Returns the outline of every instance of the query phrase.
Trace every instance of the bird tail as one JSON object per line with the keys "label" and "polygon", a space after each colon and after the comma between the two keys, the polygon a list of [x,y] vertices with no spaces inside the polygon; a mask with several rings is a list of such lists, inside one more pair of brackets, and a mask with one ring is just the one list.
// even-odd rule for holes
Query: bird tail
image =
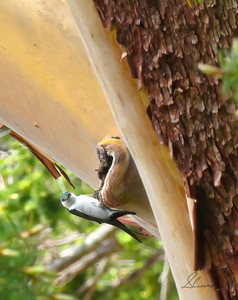
{"label": "bird tail", "polygon": [[[124,231],[139,242],[142,243],[140,239],[128,228],[118,220],[117,219],[113,219],[115,220],[112,220],[111,224]],[[131,215],[131,212],[130,213]]]}

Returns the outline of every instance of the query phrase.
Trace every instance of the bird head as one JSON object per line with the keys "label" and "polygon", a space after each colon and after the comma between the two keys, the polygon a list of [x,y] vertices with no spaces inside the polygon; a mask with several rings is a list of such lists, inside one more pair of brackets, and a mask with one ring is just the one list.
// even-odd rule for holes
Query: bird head
{"label": "bird head", "polygon": [[75,200],[74,198],[76,197],[73,193],[69,192],[64,192],[66,193],[63,193],[60,199],[61,202],[64,207],[68,208],[74,204]]}
{"label": "bird head", "polygon": [[63,203],[64,202],[70,198],[71,197],[71,193],[70,192],[66,192],[64,193],[63,193],[60,199]]}

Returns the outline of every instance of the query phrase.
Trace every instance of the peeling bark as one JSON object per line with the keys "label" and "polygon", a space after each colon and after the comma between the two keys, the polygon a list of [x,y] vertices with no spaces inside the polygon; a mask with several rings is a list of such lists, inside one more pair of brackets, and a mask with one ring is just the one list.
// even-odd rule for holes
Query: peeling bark
{"label": "peeling bark", "polygon": [[167,146],[183,177],[186,188],[186,192],[189,197],[197,199],[196,211],[197,253],[195,269],[201,269],[206,265],[210,265],[211,274],[216,286],[220,288],[219,295],[221,299],[238,299],[238,241],[237,237],[238,221],[238,159],[237,155],[238,137],[238,123],[234,114],[235,108],[230,99],[222,99],[220,91],[220,82],[216,79],[208,78],[198,70],[198,63],[217,65],[218,61],[217,53],[219,48],[229,48],[233,37],[238,36],[238,5],[236,0],[225,1],[219,0],[207,1],[197,7],[190,8],[185,0],[172,0],[151,1],[147,0],[121,1],[94,0],[97,9],[104,26],[111,31],[114,26],[117,31],[117,41],[127,52],[127,59],[133,77],[138,79],[138,87],[144,86],[150,99],[148,113],[152,121],[154,128]]}

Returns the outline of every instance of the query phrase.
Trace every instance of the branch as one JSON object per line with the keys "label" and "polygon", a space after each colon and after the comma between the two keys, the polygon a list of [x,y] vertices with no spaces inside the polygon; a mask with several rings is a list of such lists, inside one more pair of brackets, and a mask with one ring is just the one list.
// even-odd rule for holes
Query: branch
{"label": "branch", "polygon": [[77,239],[81,236],[78,232],[72,232],[70,235],[61,239],[56,240],[52,239],[48,239],[43,241],[43,243],[38,246],[38,250],[50,249],[56,246],[58,246],[75,241]]}
{"label": "branch", "polygon": [[161,300],[166,300],[168,295],[169,285],[169,278],[171,273],[170,270],[169,263],[165,255],[164,260],[164,265],[163,270],[159,278],[160,283],[161,282],[160,299]]}
{"label": "branch", "polygon": [[81,295],[87,291],[88,290],[89,290],[87,294],[85,295],[84,300],[88,299],[92,299],[91,298],[95,291],[97,283],[109,265],[109,259],[110,258],[106,257],[102,259],[98,264],[96,272],[96,276],[93,278],[88,280],[83,284],[80,287],[77,291],[76,293],[77,295]]}
{"label": "branch", "polygon": [[116,228],[111,226],[107,224],[103,224],[98,228],[86,237],[83,243],[79,246],[74,246],[64,251],[64,255],[68,255],[64,257],[59,257],[53,260],[49,265],[49,269],[53,271],[60,271],[62,270],[73,263],[79,260],[80,258],[94,249],[110,236],[117,230]]}
{"label": "branch", "polygon": [[75,276],[83,272],[98,261],[103,257],[105,256],[109,256],[112,252],[115,252],[118,248],[119,244],[118,243],[115,239],[111,240],[106,240],[101,247],[99,247],[94,251],[84,257],[78,261],[70,265],[59,273],[57,278],[55,282],[56,285],[64,285],[68,282],[72,280]]}

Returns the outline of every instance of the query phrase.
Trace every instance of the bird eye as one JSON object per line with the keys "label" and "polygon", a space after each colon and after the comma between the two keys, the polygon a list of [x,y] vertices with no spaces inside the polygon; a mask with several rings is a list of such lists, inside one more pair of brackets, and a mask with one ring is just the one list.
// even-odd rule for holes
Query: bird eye
{"label": "bird eye", "polygon": [[61,199],[63,201],[65,201],[71,197],[71,193],[66,192],[62,194]]}

